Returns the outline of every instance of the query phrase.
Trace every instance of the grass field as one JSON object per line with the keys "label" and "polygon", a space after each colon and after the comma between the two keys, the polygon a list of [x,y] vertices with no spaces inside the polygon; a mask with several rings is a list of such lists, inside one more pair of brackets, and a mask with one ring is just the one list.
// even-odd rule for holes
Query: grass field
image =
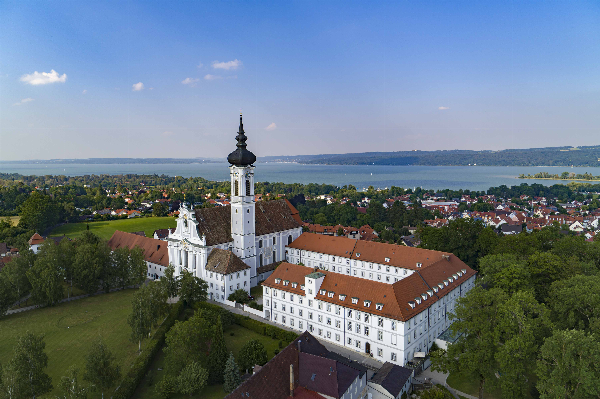
{"label": "grass field", "polygon": [[[245,343],[253,339],[258,339],[266,347],[269,360],[275,355],[274,351],[278,348],[279,340],[274,339],[256,333],[238,325],[233,325],[224,332],[225,339],[228,350],[232,352],[237,359],[239,352]],[[151,366],[151,376],[147,375],[142,381],[135,394],[133,399],[159,399],[160,397],[155,390],[155,384],[163,378],[163,371],[158,369],[164,369],[164,356],[161,350],[159,354]],[[223,399],[226,395],[222,388],[222,385],[207,386],[200,394],[193,398],[212,399]],[[189,397],[182,395],[173,395],[172,399],[184,399]],[[233,331],[234,335],[230,335]]]}
{"label": "grass field", "polygon": [[[82,374],[85,366],[85,356],[94,341],[101,337],[115,356],[123,372],[126,372],[137,354],[137,344],[129,342],[130,330],[127,320],[131,307],[131,301],[135,290],[130,289],[86,298],[52,307],[38,309],[3,317],[0,322],[0,358],[4,365],[13,355],[13,349],[18,337],[28,330],[36,334],[44,333],[46,346],[45,351],[48,356],[48,366],[45,371],[51,376],[55,388],[69,366],[76,365]],[[100,393],[94,393],[87,398],[94,399],[100,397]],[[54,397],[58,392],[54,391],[44,397]]]}
{"label": "grass field", "polygon": [[110,239],[114,232],[117,230],[128,232],[144,231],[147,237],[153,237],[154,230],[158,229],[171,228],[176,227],[176,220],[172,217],[149,217],[147,218],[139,218],[123,219],[108,221],[100,221],[85,223],[71,223],[60,226],[51,232],[49,236],[60,236],[65,235],[71,238],[76,238],[82,235],[89,223],[89,231],[97,235],[101,238],[106,240]]}
{"label": "grass field", "polygon": [[20,219],[20,216],[6,216],[1,218],[3,219],[7,217],[8,218],[9,218],[13,226],[16,226],[18,223]]}
{"label": "grass field", "polygon": [[[468,377],[457,373],[452,373],[447,377],[446,383],[451,387],[455,389],[464,393],[472,395],[478,397],[479,382],[475,381]],[[484,387],[484,399],[500,399],[501,395],[500,391],[492,389],[488,386],[489,387]]]}

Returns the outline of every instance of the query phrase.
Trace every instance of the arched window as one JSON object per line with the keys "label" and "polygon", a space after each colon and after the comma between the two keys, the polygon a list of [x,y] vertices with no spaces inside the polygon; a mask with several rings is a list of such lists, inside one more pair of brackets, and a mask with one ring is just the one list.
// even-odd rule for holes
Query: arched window
{"label": "arched window", "polygon": [[237,196],[239,196],[239,182],[237,179],[235,182],[234,192],[235,191],[234,195]]}
{"label": "arched window", "polygon": [[250,196],[251,194],[251,190],[250,181],[248,178],[246,181],[246,196]]}
{"label": "arched window", "polygon": [[289,235],[288,238],[288,245],[292,243],[293,237],[292,239],[292,235]]}
{"label": "arched window", "polygon": [[259,267],[262,266],[263,266],[263,256],[264,255],[260,254],[259,259]]}
{"label": "arched window", "polygon": [[273,254],[273,262],[276,262],[276,252],[274,249]]}

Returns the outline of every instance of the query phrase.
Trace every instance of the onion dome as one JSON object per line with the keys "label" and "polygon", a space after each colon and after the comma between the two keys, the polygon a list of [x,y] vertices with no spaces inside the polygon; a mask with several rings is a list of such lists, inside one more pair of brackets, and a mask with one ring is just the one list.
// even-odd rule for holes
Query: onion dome
{"label": "onion dome", "polygon": [[243,129],[242,116],[240,113],[240,122],[238,134],[236,137],[237,143],[237,149],[228,155],[227,159],[230,164],[238,166],[247,166],[253,164],[256,160],[256,156],[250,151],[246,149],[246,142],[247,138]]}

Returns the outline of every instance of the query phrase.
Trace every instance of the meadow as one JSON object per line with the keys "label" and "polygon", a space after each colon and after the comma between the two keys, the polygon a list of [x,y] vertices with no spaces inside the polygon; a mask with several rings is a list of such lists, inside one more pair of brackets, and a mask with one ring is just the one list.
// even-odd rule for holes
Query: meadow
{"label": "meadow", "polygon": [[[13,357],[13,349],[19,336],[28,331],[38,334],[43,334],[46,345],[45,351],[48,356],[48,366],[45,371],[52,379],[53,387],[57,386],[62,375],[65,375],[68,368],[73,365],[79,368],[81,375],[85,366],[85,358],[93,342],[101,337],[115,356],[122,372],[126,372],[137,355],[138,345],[129,341],[131,331],[126,319],[131,311],[131,302],[135,289],[129,289],[81,299],[51,307],[42,308],[2,317],[0,322],[0,358],[4,364]],[[91,394],[87,398],[94,399],[100,397],[100,392]],[[59,393],[55,390],[43,397],[53,397]]]}
{"label": "meadow", "polygon": [[86,223],[70,223],[59,226],[50,233],[50,236],[60,236],[65,235],[71,238],[77,238],[83,234],[87,229],[89,225],[89,231],[106,240],[110,239],[116,230],[127,232],[145,231],[146,237],[153,237],[154,231],[157,229],[172,228],[176,227],[176,219],[172,217],[147,217],[141,218],[122,219],[106,221],[97,221]]}

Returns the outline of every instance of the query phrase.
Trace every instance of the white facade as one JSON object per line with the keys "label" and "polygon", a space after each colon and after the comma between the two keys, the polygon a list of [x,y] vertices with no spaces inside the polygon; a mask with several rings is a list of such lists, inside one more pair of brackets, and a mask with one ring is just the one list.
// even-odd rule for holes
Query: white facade
{"label": "white facade", "polygon": [[[457,298],[464,295],[474,286],[475,275],[469,278],[420,313],[405,321],[387,318],[314,298],[326,276],[321,273],[313,273],[305,277],[303,289],[305,295],[293,294],[286,291],[286,287],[296,283],[280,281],[281,289],[263,286],[264,318],[299,331],[307,330],[319,339],[323,339],[359,352],[368,353],[381,362],[387,361],[403,366],[414,357],[415,352],[428,352],[434,340],[451,325],[447,313],[453,310]],[[319,274],[322,276],[315,278],[310,276]],[[345,298],[349,303],[352,298]]]}

